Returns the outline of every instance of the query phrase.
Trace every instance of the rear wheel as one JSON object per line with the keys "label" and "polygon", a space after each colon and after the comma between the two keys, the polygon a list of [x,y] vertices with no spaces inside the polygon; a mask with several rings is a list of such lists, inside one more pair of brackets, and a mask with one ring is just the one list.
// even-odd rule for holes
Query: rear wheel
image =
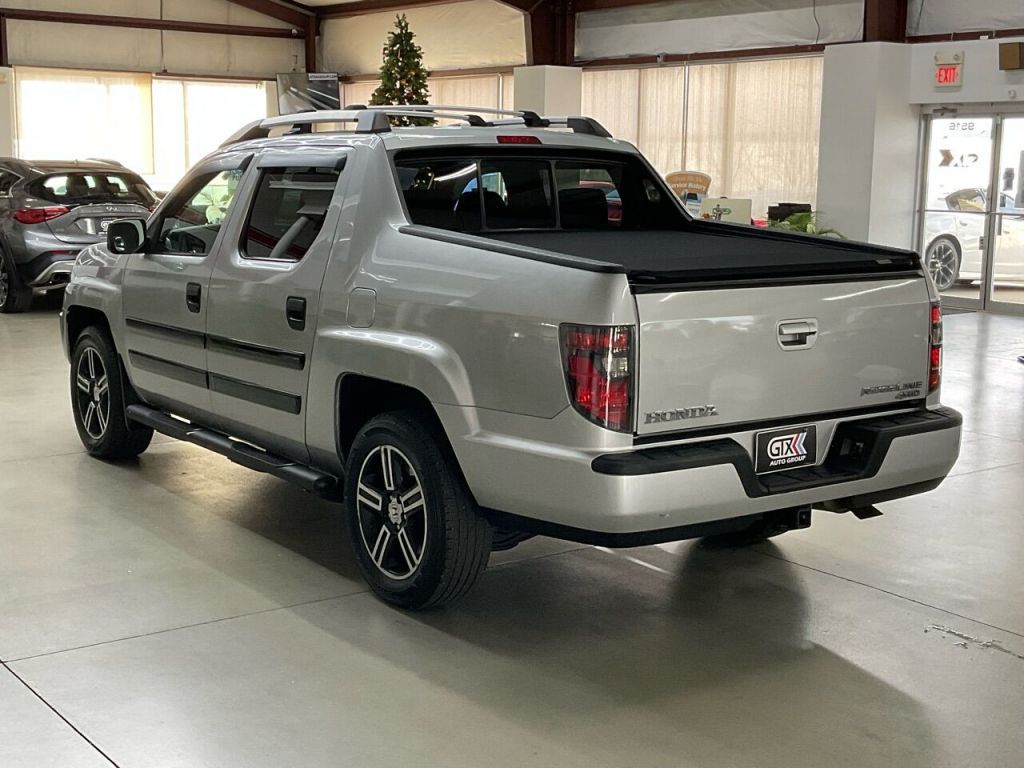
{"label": "rear wheel", "polygon": [[8,255],[0,250],[0,313],[18,313],[28,310],[32,301],[32,290],[23,284],[14,266],[13,262]]}
{"label": "rear wheel", "polygon": [[945,291],[949,289],[957,282],[960,266],[960,250],[958,244],[952,237],[940,236],[931,242],[925,251],[925,262],[938,291]]}
{"label": "rear wheel", "polygon": [[509,529],[494,527],[491,548],[492,551],[505,551],[513,548],[519,544],[534,537],[536,534]]}
{"label": "rear wheel", "polygon": [[148,447],[153,434],[152,429],[130,423],[125,416],[126,398],[119,358],[109,335],[92,325],[81,333],[75,343],[71,361],[71,377],[70,382],[73,414],[81,441],[90,455],[104,459],[124,459],[136,457]]}
{"label": "rear wheel", "polygon": [[386,601],[407,609],[435,608],[459,598],[470,589],[487,564],[491,547],[491,527],[480,514],[442,438],[428,420],[416,413],[403,411],[374,417],[358,433],[349,452],[346,476],[346,511],[352,543],[362,574],[375,593]]}

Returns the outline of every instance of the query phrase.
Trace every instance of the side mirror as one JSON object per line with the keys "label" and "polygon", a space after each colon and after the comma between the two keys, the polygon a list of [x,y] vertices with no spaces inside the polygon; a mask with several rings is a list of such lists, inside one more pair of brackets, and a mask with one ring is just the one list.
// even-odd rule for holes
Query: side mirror
{"label": "side mirror", "polygon": [[128,254],[135,253],[141,250],[146,240],[145,219],[121,219],[111,222],[107,230],[107,247],[113,254]]}

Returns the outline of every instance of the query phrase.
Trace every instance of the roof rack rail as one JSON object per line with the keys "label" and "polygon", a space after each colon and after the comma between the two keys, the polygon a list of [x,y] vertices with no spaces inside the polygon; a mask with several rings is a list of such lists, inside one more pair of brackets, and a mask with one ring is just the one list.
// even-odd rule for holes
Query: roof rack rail
{"label": "roof rack rail", "polygon": [[[455,105],[400,105],[366,106],[361,104],[348,106],[340,110],[313,110],[266,118],[247,124],[222,143],[221,147],[254,139],[266,138],[274,128],[291,126],[289,133],[311,133],[314,125],[333,123],[355,123],[354,133],[387,133],[391,131],[390,117],[436,118],[460,120],[476,127],[497,127],[507,125],[522,125],[528,128],[545,128],[555,126],[565,126],[573,132],[607,138],[612,136],[601,124],[592,118],[579,116],[563,117],[543,117],[531,110],[513,110]],[[480,114],[495,115],[499,119],[485,120]]]}
{"label": "roof rack rail", "polygon": [[98,163],[120,168],[125,168],[124,164],[119,161],[113,159],[93,157],[87,157],[85,160],[89,162]]}

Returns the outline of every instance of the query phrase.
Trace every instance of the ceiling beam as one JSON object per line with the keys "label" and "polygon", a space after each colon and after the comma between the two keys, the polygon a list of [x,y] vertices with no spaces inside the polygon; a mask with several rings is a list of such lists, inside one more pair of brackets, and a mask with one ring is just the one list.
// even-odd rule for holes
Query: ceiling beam
{"label": "ceiling beam", "polygon": [[633,6],[646,5],[661,2],[665,2],[665,0],[576,0],[573,4],[574,8],[577,13],[600,10],[606,10]]}
{"label": "ceiling beam", "polygon": [[354,2],[333,4],[316,8],[318,17],[322,19],[363,15],[394,10],[407,9],[420,6],[450,4],[454,0],[355,0]]}
{"label": "ceiling beam", "polygon": [[534,2],[533,7],[525,11],[526,58],[528,65],[573,66],[575,58],[575,31],[576,15],[570,0],[543,0],[543,2]]}
{"label": "ceiling beam", "polygon": [[309,18],[316,15],[315,11],[295,4],[278,3],[273,0],[228,0],[228,2],[289,24],[301,30],[305,29]]}
{"label": "ceiling beam", "polygon": [[302,31],[280,27],[263,27],[148,18],[141,18],[107,15],[52,11],[39,11],[23,9],[0,8],[0,18],[7,20],[17,20],[128,28],[244,36],[297,39],[302,39]]}
{"label": "ceiling beam", "polygon": [[907,35],[906,31],[908,7],[908,0],[864,0],[864,7],[863,40],[867,42],[905,42]]}
{"label": "ceiling beam", "polygon": [[304,30],[304,60],[306,72],[314,72],[318,70],[317,59],[317,39],[320,29],[320,19],[317,15],[307,18]]}

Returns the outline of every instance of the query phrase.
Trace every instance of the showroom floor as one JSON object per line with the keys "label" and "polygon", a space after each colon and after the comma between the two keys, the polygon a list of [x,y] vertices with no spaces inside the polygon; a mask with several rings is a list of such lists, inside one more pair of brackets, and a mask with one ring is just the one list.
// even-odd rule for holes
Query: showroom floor
{"label": "showroom floor", "polygon": [[0,318],[0,764],[4,768],[378,766],[758,766],[1019,766],[1024,749],[1024,398],[1024,319],[965,314],[947,318],[945,401],[964,411],[966,431],[961,459],[947,483],[931,494],[883,505],[886,515],[870,521],[817,512],[814,526],[750,550],[715,550],[690,542],[620,552],[536,539],[496,558],[468,600],[441,612],[407,616],[369,596],[340,537],[338,508],[194,447],[159,439],[137,464],[107,465],[84,456],[72,425],[55,309]]}

